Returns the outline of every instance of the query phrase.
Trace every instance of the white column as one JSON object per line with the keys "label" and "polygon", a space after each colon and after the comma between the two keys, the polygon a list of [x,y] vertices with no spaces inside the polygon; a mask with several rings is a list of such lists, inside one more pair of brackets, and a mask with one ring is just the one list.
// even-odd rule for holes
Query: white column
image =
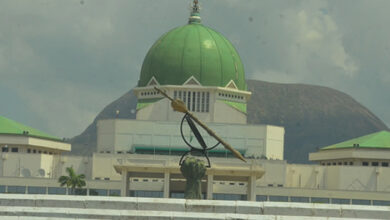
{"label": "white column", "polygon": [[209,200],[212,200],[213,198],[213,174],[209,174],[208,176],[207,174],[207,198],[205,199]]}
{"label": "white column", "polygon": [[248,201],[256,201],[256,177],[253,173],[250,177],[249,175],[247,187],[247,197]]}
{"label": "white column", "polygon": [[168,170],[167,169],[164,173],[164,183],[163,194],[164,198],[169,198],[170,196],[170,174]]}
{"label": "white column", "polygon": [[122,178],[121,191],[121,195],[122,197],[126,197],[130,194],[128,193],[129,191],[129,174],[127,170],[126,169],[122,169]]}

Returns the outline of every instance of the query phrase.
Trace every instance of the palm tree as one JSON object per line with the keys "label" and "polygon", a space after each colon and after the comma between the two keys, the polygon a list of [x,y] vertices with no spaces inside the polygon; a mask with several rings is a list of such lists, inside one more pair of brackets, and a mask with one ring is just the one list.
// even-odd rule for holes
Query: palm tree
{"label": "palm tree", "polygon": [[71,188],[71,194],[74,194],[75,192],[75,188],[81,188],[86,185],[85,179],[85,175],[83,174],[77,175],[74,170],[73,167],[67,167],[66,170],[66,172],[70,175],[66,176],[60,176],[58,180],[61,185],[62,186],[66,185],[68,189]]}

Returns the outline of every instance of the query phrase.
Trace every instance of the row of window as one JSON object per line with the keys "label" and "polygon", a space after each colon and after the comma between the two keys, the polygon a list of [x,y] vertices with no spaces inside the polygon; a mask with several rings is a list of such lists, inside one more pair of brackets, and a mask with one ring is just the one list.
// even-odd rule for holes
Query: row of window
{"label": "row of window", "polygon": [[[365,161],[363,163],[362,161],[362,166],[370,166],[371,163],[371,166],[379,166],[381,165],[383,167],[389,167],[389,162],[370,162],[372,163]],[[354,162],[350,161],[350,162],[345,161],[343,162],[333,162],[321,163],[321,165],[326,166],[345,165],[352,165],[350,166],[354,165]]]}
{"label": "row of window", "polygon": [[[159,182],[164,182],[164,179],[143,179],[133,178],[129,181],[134,182],[157,182],[161,181]],[[235,185],[244,186],[247,184],[243,182],[218,182],[214,181],[213,184],[228,185]],[[273,186],[272,183],[271,186]],[[281,188],[283,186],[282,184]],[[96,177],[95,179],[97,179]]]}
{"label": "row of window", "polygon": [[[163,198],[163,192],[161,191],[154,191],[134,190],[129,190],[129,193],[130,197],[142,197],[159,198]],[[216,200],[242,200],[246,201],[247,199],[247,195],[235,194],[226,194],[214,193],[213,195],[213,199]],[[170,194],[170,198],[184,198],[184,193],[180,192],[171,192]],[[206,199],[206,196],[203,192],[202,197]]]}
{"label": "row of window", "polygon": [[238,99],[243,100],[244,98],[244,96],[234,94],[224,93],[219,93],[217,94],[221,97],[227,98]]}
{"label": "row of window", "polygon": [[257,201],[265,201],[286,202],[290,202],[311,203],[320,203],[343,204],[364,205],[390,206],[390,201],[376,200],[351,199],[341,198],[336,198],[314,197],[305,197],[293,196],[289,197],[289,196],[265,195],[257,195],[256,198]]}
{"label": "row of window", "polygon": [[[382,167],[389,167],[389,163],[387,162],[380,162],[382,163],[378,162],[371,162],[371,166],[379,166],[381,164]],[[369,166],[370,162],[368,162],[364,161],[363,163],[362,161],[362,166]]]}
{"label": "row of window", "polygon": [[345,161],[343,162],[333,162],[321,163],[321,165],[326,166],[330,166],[334,165],[332,166],[339,165],[345,165],[345,166],[349,165],[351,166],[355,164],[351,161],[349,162]]}
{"label": "row of window", "polygon": [[[10,148],[8,146],[4,146],[3,148],[2,146],[2,152],[10,152],[17,153],[19,152],[19,148],[18,147],[14,147]],[[37,153],[42,154],[40,153],[47,154],[51,155],[55,153],[51,152],[33,149],[28,148],[27,151],[27,153]]]}
{"label": "row of window", "polygon": [[98,180],[110,180],[110,178],[108,177],[96,177],[93,179]]}
{"label": "row of window", "polygon": [[21,186],[8,186],[0,185],[0,193],[5,193],[26,194],[42,194],[63,195],[67,195],[65,194],[72,195],[70,194],[77,195],[87,195],[88,190],[89,190],[89,195],[98,196],[120,196],[120,190],[116,189],[108,189],[110,190],[105,189],[76,189],[73,193],[70,189],[68,193],[66,188],[56,187],[51,187]]}
{"label": "row of window", "polygon": [[[376,200],[351,199],[339,198],[312,197],[287,196],[269,195],[270,196],[264,195],[257,195],[256,198],[257,201],[264,201],[287,202],[312,203],[319,203],[344,204],[365,205],[390,206],[390,201]],[[150,191],[136,190],[138,191],[129,190],[129,195],[133,197],[142,197],[163,198],[163,191]],[[213,193],[213,200],[243,200],[243,201],[247,200],[247,195],[241,194],[233,194]],[[170,195],[171,198],[184,198],[184,193],[180,192],[171,192]],[[207,197],[203,193],[203,198]]]}
{"label": "row of window", "polygon": [[11,151],[8,146],[4,146],[3,148],[2,146],[2,152],[10,152],[8,151],[16,153],[19,151],[18,147],[13,147],[12,146]]}
{"label": "row of window", "polygon": [[180,91],[174,91],[174,99],[179,99],[183,101],[186,105],[189,110],[195,112],[209,112],[210,93],[208,92],[203,92],[197,91],[199,92],[191,91],[182,91],[178,90]]}
{"label": "row of window", "polygon": [[140,94],[141,96],[145,96],[156,95],[160,93],[161,92],[159,92],[155,90],[150,90],[152,91],[141,92]]}
{"label": "row of window", "polygon": [[40,153],[52,155],[54,153],[52,152],[45,151],[33,149],[28,148],[30,149],[27,149],[27,153],[37,153],[42,154]]}

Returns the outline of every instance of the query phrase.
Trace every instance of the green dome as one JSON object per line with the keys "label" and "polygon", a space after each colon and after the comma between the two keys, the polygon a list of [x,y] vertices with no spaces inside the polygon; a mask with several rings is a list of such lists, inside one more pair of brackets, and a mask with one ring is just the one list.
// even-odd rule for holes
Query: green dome
{"label": "green dome", "polygon": [[190,17],[190,23],[172,30],[160,37],[153,45],[148,52],[144,60],[142,67],[138,87],[146,86],[153,76],[154,76],[160,85],[181,85],[193,75],[203,86],[218,86],[225,87],[232,79],[239,90],[247,90],[243,65],[237,52],[231,43],[223,36],[219,33],[197,22],[192,22]]}

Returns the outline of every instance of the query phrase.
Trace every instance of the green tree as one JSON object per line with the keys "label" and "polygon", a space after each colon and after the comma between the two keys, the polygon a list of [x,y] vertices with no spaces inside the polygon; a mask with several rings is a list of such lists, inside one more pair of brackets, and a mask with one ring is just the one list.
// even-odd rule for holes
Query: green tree
{"label": "green tree", "polygon": [[66,176],[60,176],[58,180],[61,185],[62,186],[66,185],[69,190],[70,187],[71,191],[71,194],[75,194],[75,191],[76,187],[79,188],[85,187],[86,183],[84,179],[85,179],[85,175],[83,174],[77,175],[74,170],[73,167],[67,167],[66,170],[66,172],[70,175]]}

